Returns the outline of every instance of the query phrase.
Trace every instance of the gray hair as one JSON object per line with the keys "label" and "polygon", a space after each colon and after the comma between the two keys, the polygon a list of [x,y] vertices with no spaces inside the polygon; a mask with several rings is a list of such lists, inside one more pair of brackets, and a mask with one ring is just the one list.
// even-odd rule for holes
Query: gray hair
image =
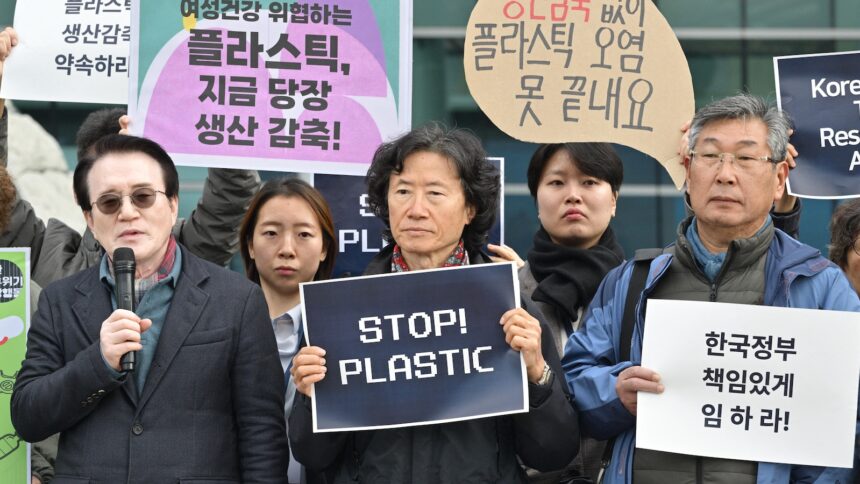
{"label": "gray hair", "polygon": [[709,123],[724,120],[736,120],[759,119],[765,123],[768,129],[767,143],[770,150],[772,159],[778,162],[785,159],[789,137],[788,132],[791,128],[791,121],[785,113],[779,111],[775,105],[769,105],[763,98],[745,93],[742,93],[715,101],[700,109],[693,118],[689,132],[689,145],[691,149],[695,146],[701,130]]}

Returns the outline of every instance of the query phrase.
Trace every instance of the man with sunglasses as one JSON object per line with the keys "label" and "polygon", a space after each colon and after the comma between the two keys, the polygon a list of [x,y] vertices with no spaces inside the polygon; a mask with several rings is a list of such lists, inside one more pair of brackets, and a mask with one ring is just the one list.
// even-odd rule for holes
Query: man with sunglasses
{"label": "man with sunglasses", "polygon": [[[211,482],[286,483],[288,456],[284,415],[283,375],[265,301],[259,288],[244,277],[201,260],[176,241],[171,231],[178,215],[178,175],[171,159],[156,142],[132,136],[110,135],[99,140],[79,162],[74,174],[74,192],[91,232],[106,251],[99,264],[53,284],[43,291],[27,340],[27,355],[15,384],[11,406],[13,423],[20,437],[32,442],[62,432],[54,479],[66,482]],[[117,309],[112,256],[118,247],[130,247],[136,259],[134,312]],[[134,371],[121,371],[121,356],[131,351],[137,351]]]}
{"label": "man with sunglasses", "polygon": [[[584,433],[602,440],[614,439],[604,482],[645,484],[675,482],[730,483],[737,484],[806,482],[813,483],[857,482],[856,469],[827,468],[724,459],[638,449],[634,446],[638,392],[660,393],[665,390],[658,374],[638,364],[641,360],[642,335],[647,299],[671,299],[851,311],[860,311],[860,301],[841,271],[813,248],[803,244],[774,228],[769,212],[785,189],[789,122],[785,115],[756,96],[741,94],[714,102],[698,111],[690,126],[689,141],[691,149],[685,162],[687,187],[693,215],[680,223],[676,241],[652,259],[643,256],[638,263],[648,269],[644,282],[634,283],[635,259],[608,273],[585,316],[582,330],[570,336],[562,363],[575,401]],[[621,346],[626,306],[641,301],[632,314],[633,329],[626,349]],[[629,354],[628,362],[617,356]]]}

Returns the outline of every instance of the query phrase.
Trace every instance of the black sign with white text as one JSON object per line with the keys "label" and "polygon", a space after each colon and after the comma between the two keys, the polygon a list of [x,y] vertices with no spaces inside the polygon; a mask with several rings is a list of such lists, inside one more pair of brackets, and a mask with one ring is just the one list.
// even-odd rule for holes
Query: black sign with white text
{"label": "black sign with white text", "polygon": [[322,381],[315,384],[313,404],[315,431],[356,430],[436,423],[527,411],[528,405],[524,365],[519,354],[506,343],[503,329],[499,322],[505,312],[519,305],[515,268],[511,263],[491,264],[334,280],[301,284],[305,332],[309,344],[325,349],[327,373]]}

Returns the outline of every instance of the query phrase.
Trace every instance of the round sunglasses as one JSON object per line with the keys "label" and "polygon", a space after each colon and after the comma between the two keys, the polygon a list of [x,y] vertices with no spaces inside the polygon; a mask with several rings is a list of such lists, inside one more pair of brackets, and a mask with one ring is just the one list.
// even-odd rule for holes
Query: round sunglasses
{"label": "round sunglasses", "polygon": [[94,203],[103,214],[108,215],[113,214],[120,210],[124,198],[128,197],[136,208],[141,209],[145,209],[154,205],[158,193],[168,195],[163,191],[155,190],[151,188],[142,187],[136,189],[129,195],[123,195],[116,193],[107,193],[100,196]]}

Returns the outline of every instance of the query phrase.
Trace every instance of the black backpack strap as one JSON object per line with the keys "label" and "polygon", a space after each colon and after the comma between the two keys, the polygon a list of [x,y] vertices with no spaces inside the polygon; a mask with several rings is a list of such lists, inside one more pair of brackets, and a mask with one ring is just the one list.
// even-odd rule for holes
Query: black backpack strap
{"label": "black backpack strap", "polygon": [[[663,249],[638,249],[634,256],[632,273],[626,296],[621,328],[620,343],[620,361],[628,361],[630,357],[630,350],[632,343],[632,336],[635,325],[636,305],[640,295],[644,289],[652,260],[663,253]],[[615,438],[608,441],[601,459],[601,469],[599,474],[598,483],[602,482],[611,459]]]}
{"label": "black backpack strap", "polygon": [[626,296],[624,312],[622,322],[620,340],[620,361],[628,361],[630,358],[630,349],[632,342],[632,337],[635,324],[636,305],[640,295],[644,289],[650,267],[650,262],[662,253],[662,249],[640,249],[636,251],[633,260],[633,269]]}

